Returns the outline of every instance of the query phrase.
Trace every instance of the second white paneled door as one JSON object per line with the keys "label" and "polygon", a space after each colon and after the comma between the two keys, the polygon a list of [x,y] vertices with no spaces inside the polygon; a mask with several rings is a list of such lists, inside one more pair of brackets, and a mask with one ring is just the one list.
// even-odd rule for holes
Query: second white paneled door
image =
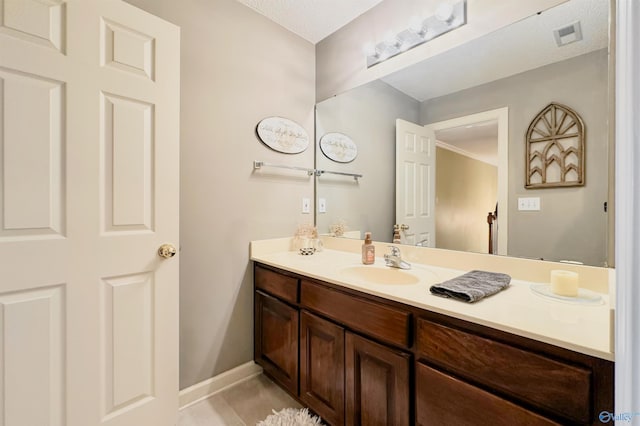
{"label": "second white paneled door", "polygon": [[179,70],[179,28],[118,0],[0,0],[0,426],[175,425],[177,411],[178,369],[178,258],[160,258],[157,250],[164,242],[178,246]]}
{"label": "second white paneled door", "polygon": [[436,242],[435,227],[435,187],[436,147],[435,135],[433,130],[401,119],[396,119],[396,224],[401,227],[401,240],[403,244],[416,245],[435,247]]}

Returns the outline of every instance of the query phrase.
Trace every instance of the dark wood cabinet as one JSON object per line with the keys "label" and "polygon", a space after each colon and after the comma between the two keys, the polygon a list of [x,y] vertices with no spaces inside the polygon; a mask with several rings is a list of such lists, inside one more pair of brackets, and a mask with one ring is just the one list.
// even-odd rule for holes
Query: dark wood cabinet
{"label": "dark wood cabinet", "polygon": [[420,319],[418,323],[418,331],[419,353],[432,362],[469,380],[483,384],[511,398],[527,403],[532,403],[555,415],[564,417],[573,422],[580,424],[588,423],[591,410],[592,372],[589,368],[577,366],[526,350],[440,324]]}
{"label": "dark wood cabinet", "polygon": [[405,426],[410,425],[410,380],[409,376],[411,355],[371,341],[353,333],[346,332],[346,343],[346,425],[351,426],[384,426],[388,425]]}
{"label": "dark wood cabinet", "polygon": [[410,332],[411,314],[405,310],[394,308],[327,287],[323,285],[305,280],[301,281],[301,305],[342,324],[351,329],[372,337],[400,347],[409,347],[411,340]]}
{"label": "dark wood cabinet", "polygon": [[254,279],[256,289],[272,295],[287,302],[295,304],[299,301],[299,283],[300,281],[298,277],[287,275],[281,272],[276,272],[272,270],[258,266],[256,265]]}
{"label": "dark wood cabinet", "polygon": [[300,399],[325,420],[334,425],[344,425],[345,395],[344,391],[345,375],[345,336],[343,328],[308,312],[303,310],[300,315]]}
{"label": "dark wood cabinet", "polygon": [[403,426],[410,424],[410,401],[409,376],[411,355],[377,343],[351,332],[346,332],[342,327],[302,309],[300,316],[300,399],[327,422],[333,425],[382,426],[390,425]]}
{"label": "dark wood cabinet", "polygon": [[598,425],[600,411],[613,412],[614,366],[612,362],[445,315],[414,307],[263,265],[255,264],[255,359],[268,375],[330,425],[393,426],[414,425],[546,425],[565,424]]}
{"label": "dark wood cabinet", "polygon": [[264,371],[288,391],[294,394],[298,394],[298,383],[299,371],[298,366],[299,310],[261,292],[256,292],[254,307],[255,311],[254,360],[263,367]]}
{"label": "dark wood cabinet", "polygon": [[480,426],[484,425],[491,426],[546,426],[559,424],[526,409],[449,375],[418,362],[416,366],[416,424],[422,426]]}

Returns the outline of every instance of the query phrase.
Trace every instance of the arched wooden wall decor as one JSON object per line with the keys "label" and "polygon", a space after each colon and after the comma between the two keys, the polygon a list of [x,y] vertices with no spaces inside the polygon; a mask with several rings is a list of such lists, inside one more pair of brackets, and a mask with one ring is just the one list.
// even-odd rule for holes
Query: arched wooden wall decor
{"label": "arched wooden wall decor", "polygon": [[551,103],[540,112],[530,124],[526,134],[526,188],[537,188],[579,186],[585,185],[585,127],[580,116],[569,107],[556,103]]}

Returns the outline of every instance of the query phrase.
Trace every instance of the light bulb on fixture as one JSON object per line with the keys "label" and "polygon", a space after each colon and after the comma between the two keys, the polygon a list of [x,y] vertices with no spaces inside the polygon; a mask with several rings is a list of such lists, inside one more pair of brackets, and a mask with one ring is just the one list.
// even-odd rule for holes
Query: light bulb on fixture
{"label": "light bulb on fixture", "polygon": [[442,2],[437,8],[435,12],[435,16],[439,21],[444,22],[449,24],[453,18],[454,12],[453,6],[447,2]]}
{"label": "light bulb on fixture", "polygon": [[413,16],[410,20],[409,27],[410,30],[421,37],[425,35],[427,31],[427,27],[423,19],[417,16]]}
{"label": "light bulb on fixture", "polygon": [[398,39],[397,35],[395,34],[391,31],[387,31],[384,35],[384,42],[388,45],[390,46],[397,47],[400,45],[400,41]]}

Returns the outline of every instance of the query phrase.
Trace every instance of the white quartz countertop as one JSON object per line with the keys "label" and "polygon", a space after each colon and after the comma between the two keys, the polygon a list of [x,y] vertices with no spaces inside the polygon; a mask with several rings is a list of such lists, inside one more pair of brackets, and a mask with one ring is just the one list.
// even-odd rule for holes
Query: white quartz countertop
{"label": "white quartz countertop", "polygon": [[[468,303],[432,295],[428,289],[432,285],[463,274],[469,271],[444,268],[430,265],[413,263],[410,273],[420,278],[419,282],[408,284],[376,284],[345,273],[345,269],[356,266],[363,267],[360,254],[336,250],[325,249],[310,256],[303,256],[294,251],[252,252],[251,260],[288,271],[391,300],[511,333],[607,360],[614,360],[612,340],[613,335],[612,314],[608,294],[602,294],[604,303],[599,305],[583,305],[573,304],[540,296],[531,291],[530,286],[537,283],[512,279],[510,286],[503,291],[474,303]],[[383,259],[378,257],[372,268],[385,268]]]}

